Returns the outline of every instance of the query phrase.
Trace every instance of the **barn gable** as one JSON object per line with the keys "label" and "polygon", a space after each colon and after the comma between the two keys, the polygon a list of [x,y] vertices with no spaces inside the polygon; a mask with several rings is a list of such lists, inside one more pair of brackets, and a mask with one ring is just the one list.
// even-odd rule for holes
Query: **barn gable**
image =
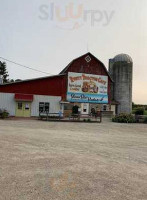
{"label": "barn gable", "polygon": [[111,81],[112,81],[111,77],[110,77],[109,73],[106,68],[104,64],[93,55],[89,52],[75,59],[66,66],[60,73],[61,74],[67,74],[69,72],[74,72],[83,73],[92,74],[103,75],[108,76]]}

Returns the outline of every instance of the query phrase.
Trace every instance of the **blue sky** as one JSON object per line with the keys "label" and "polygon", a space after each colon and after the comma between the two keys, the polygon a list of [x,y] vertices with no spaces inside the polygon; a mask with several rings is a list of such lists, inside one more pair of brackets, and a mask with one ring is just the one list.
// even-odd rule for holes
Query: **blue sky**
{"label": "blue sky", "polygon": [[[130,55],[134,62],[133,101],[137,103],[147,103],[147,89],[146,91],[147,81],[146,77],[147,71],[146,57],[147,47],[147,16],[146,12],[147,8],[147,0],[100,0],[86,1],[78,0],[51,0],[20,0],[0,0],[0,52],[0,56],[37,69],[53,74],[57,74],[73,59],[89,51],[95,55],[99,59],[108,67],[108,59],[111,58],[120,53],[125,53]],[[21,68],[13,64],[7,63],[10,78],[18,79],[16,78],[26,79],[44,76],[44,74]],[[61,17],[68,16],[65,9],[71,6],[74,8],[73,13],[77,13],[78,8],[82,7],[81,15],[75,19],[67,17],[61,22]],[[57,8],[60,13],[60,19],[57,15]],[[87,21],[84,17],[85,12],[87,12]],[[52,5],[54,7],[54,11],[50,9]],[[96,21],[91,21],[93,17]]]}

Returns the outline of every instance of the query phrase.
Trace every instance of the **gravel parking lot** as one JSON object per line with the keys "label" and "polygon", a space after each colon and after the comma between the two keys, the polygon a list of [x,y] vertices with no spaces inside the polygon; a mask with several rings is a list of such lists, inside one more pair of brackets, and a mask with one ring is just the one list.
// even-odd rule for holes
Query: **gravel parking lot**
{"label": "gravel parking lot", "polygon": [[147,125],[139,124],[117,124],[109,122],[104,122],[100,124],[45,122],[34,120],[0,120],[0,200],[147,200]]}

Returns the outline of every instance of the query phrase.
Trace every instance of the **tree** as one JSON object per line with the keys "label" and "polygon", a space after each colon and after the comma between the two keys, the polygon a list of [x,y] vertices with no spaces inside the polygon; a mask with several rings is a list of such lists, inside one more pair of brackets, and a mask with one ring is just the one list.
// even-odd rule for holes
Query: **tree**
{"label": "tree", "polygon": [[132,102],[132,108],[133,110],[136,106],[134,102]]}
{"label": "tree", "polygon": [[23,80],[20,79],[16,79],[15,82],[19,82]]}
{"label": "tree", "polygon": [[9,81],[8,76],[9,78],[9,75],[7,71],[6,63],[5,62],[1,62],[0,60],[0,76],[2,77],[3,81],[3,83],[8,83]]}

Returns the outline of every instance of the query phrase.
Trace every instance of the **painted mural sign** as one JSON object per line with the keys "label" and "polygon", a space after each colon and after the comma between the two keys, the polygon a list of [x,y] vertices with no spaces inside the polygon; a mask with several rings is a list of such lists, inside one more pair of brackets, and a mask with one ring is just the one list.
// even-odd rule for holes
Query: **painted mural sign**
{"label": "painted mural sign", "polygon": [[81,73],[77,73],[69,72],[68,75],[68,85],[67,96],[67,100],[71,102],[92,103],[98,103],[107,104],[108,102],[108,78],[107,76],[97,75],[87,74]]}

